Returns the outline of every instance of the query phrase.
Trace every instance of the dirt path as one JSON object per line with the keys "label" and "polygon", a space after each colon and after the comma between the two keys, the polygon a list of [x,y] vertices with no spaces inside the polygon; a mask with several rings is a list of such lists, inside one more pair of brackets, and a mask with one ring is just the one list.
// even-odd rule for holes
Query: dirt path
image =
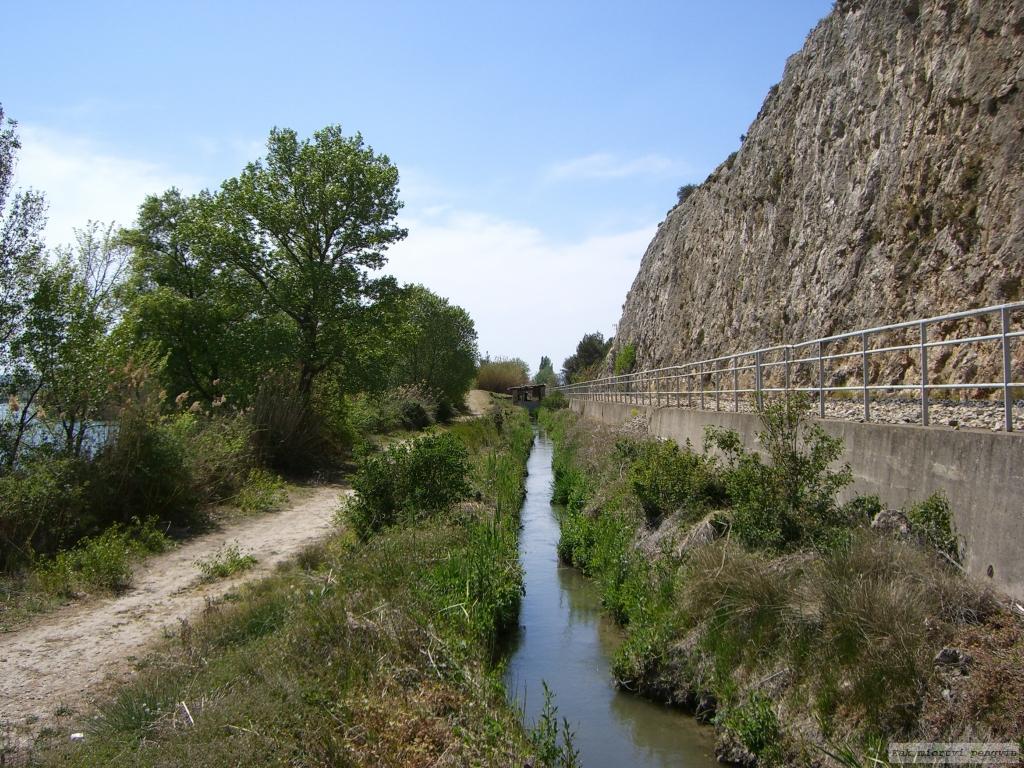
{"label": "dirt path", "polygon": [[[37,731],[62,707],[78,708],[91,702],[105,685],[131,676],[133,659],[140,658],[148,645],[162,636],[166,628],[176,629],[180,620],[204,608],[207,599],[219,596],[245,582],[266,575],[273,567],[331,531],[332,517],[343,494],[349,492],[334,485],[301,491],[299,498],[284,510],[244,521],[189,541],[167,553],[148,559],[136,572],[133,589],[120,596],[65,607],[9,634],[0,634],[0,724]],[[243,552],[254,555],[258,562],[254,568],[234,578],[202,584],[194,561],[212,556],[223,544],[236,541]]]}
{"label": "dirt path", "polygon": [[484,390],[474,389],[468,392],[466,398],[466,402],[470,411],[473,416],[482,416],[487,414],[494,410],[494,403],[490,392]]}

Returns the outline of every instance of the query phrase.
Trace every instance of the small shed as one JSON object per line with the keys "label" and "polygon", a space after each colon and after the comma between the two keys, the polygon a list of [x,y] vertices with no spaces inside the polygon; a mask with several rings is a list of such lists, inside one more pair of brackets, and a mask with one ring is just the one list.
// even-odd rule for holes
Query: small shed
{"label": "small shed", "polygon": [[536,409],[545,396],[546,390],[546,384],[535,384],[512,387],[508,389],[514,404],[523,406],[531,410]]}

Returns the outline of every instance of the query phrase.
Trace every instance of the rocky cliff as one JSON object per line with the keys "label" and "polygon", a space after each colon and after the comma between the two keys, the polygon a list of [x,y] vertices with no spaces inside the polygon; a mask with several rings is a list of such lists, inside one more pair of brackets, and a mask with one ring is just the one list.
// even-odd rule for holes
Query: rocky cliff
{"label": "rocky cliff", "polygon": [[[638,367],[653,367],[1024,298],[1024,0],[845,0],[810,33],[802,50],[788,60],[782,81],[771,89],[739,149],[667,216],[645,254],[616,333],[616,346],[635,344]],[[934,356],[938,376],[945,366],[973,367],[980,376],[1000,371],[997,350],[963,350]],[[912,354],[886,364],[872,375],[909,379],[916,362]]]}

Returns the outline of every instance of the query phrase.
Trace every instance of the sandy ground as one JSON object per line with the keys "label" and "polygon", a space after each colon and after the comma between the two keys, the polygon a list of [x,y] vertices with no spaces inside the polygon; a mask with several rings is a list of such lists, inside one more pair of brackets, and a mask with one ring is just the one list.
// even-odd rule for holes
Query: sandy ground
{"label": "sandy ground", "polygon": [[494,402],[489,391],[474,389],[469,391],[466,397],[466,402],[470,411],[473,416],[481,416],[490,413],[494,408]]}
{"label": "sandy ground", "polygon": [[[81,710],[112,684],[131,676],[135,660],[142,657],[147,647],[169,630],[176,631],[181,620],[203,609],[207,601],[238,587],[241,583],[265,576],[274,566],[330,532],[340,497],[350,492],[333,485],[300,490],[295,500],[284,510],[229,525],[218,531],[188,541],[171,551],[146,560],[136,571],[133,588],[118,597],[69,605],[10,633],[0,634],[0,723],[17,731],[36,731],[50,723],[58,709]],[[257,566],[236,577],[211,583],[201,583],[195,561],[209,557],[225,544],[237,541],[241,551],[257,557]]]}

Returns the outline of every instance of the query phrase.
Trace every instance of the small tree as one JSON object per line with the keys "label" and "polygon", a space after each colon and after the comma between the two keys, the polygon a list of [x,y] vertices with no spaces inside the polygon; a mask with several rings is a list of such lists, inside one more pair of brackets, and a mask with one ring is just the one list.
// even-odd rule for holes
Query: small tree
{"label": "small tree", "polygon": [[538,384],[543,384],[552,387],[558,385],[558,377],[554,370],[551,359],[547,356],[542,356],[537,372],[533,379],[533,383]]}
{"label": "small tree", "polygon": [[477,336],[473,320],[466,311],[420,285],[404,287],[398,299],[398,311],[401,321],[394,343],[395,353],[392,381],[393,386],[421,385],[450,405],[460,404],[472,384],[476,373]]}

